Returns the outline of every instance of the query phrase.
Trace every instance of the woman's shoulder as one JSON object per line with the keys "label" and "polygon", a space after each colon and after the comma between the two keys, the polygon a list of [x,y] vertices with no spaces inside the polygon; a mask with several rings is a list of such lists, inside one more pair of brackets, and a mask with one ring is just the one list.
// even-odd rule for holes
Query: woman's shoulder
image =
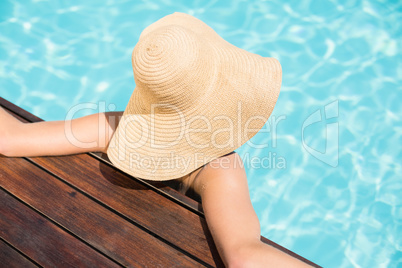
{"label": "woman's shoulder", "polygon": [[225,187],[247,187],[247,178],[243,162],[239,154],[233,152],[215,159],[205,165],[198,173],[194,182],[193,187],[196,193],[197,193],[201,196],[205,189],[211,184],[216,185],[225,185]]}
{"label": "woman's shoulder", "polygon": [[234,151],[232,152],[217,158],[213,160],[205,165],[204,169],[208,169],[210,172],[229,173],[238,172],[236,171],[244,170],[244,164],[239,154],[238,154]]}

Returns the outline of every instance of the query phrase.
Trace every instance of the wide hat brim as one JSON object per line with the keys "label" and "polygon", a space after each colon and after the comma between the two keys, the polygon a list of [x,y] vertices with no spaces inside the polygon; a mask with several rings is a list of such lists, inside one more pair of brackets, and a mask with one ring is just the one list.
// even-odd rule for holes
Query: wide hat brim
{"label": "wide hat brim", "polygon": [[281,83],[281,67],[277,59],[262,57],[236,47],[222,39],[214,30],[198,19],[184,13],[174,13],[163,18],[147,27],[142,33],[133,53],[132,59],[136,86],[107,150],[108,156],[114,165],[129,174],[147,180],[162,181],[183,177],[207,163],[238,148],[250,139],[262,128],[272,112],[279,94]]}

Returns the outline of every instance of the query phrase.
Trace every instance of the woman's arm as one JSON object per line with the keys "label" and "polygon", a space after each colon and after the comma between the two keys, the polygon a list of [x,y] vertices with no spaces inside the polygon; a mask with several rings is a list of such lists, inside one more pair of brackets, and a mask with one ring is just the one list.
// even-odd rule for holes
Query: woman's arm
{"label": "woman's arm", "polygon": [[194,190],[202,197],[202,205],[209,228],[221,257],[227,267],[312,267],[305,263],[273,247],[263,243],[260,239],[260,225],[250,199],[246,175],[242,160],[236,152],[235,153],[219,158],[207,164],[204,168],[200,170],[193,182]]}
{"label": "woman's arm", "polygon": [[[306,264],[260,241],[260,225],[251,203],[248,190],[246,175],[240,157],[234,153],[215,160],[192,173],[188,182],[201,197],[206,220],[220,254],[226,265],[232,267],[311,267]],[[95,114],[72,120],[31,123],[22,123],[0,107],[0,154],[7,156],[32,156],[63,155],[97,151],[105,152],[122,114],[121,112],[112,112]]]}
{"label": "woman's arm", "polygon": [[33,123],[24,123],[15,118],[5,110],[0,107],[0,154],[11,157],[21,157],[57,155],[64,155],[88,152],[99,151],[105,152],[111,138],[123,112],[114,112],[100,113],[82,117],[77,119],[62,121],[48,121]]}

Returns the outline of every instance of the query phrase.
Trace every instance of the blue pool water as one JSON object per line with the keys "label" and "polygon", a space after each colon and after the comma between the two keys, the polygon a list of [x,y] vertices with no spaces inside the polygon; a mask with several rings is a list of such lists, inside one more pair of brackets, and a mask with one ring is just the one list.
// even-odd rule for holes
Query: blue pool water
{"label": "blue pool water", "polygon": [[[112,109],[123,110],[135,86],[129,57],[142,29],[162,16],[178,11],[191,14],[203,20],[228,41],[249,51],[279,59],[283,68],[283,83],[280,95],[272,116],[266,127],[268,131],[256,135],[252,141],[257,144],[268,143],[270,147],[259,151],[246,145],[237,150],[246,159],[257,157],[264,160],[259,165],[246,165],[252,201],[261,222],[262,235],[325,267],[402,267],[402,78],[402,5],[400,1],[319,0],[278,1],[213,0],[203,1],[166,0],[152,1],[49,1],[37,0],[13,1],[1,0],[0,5],[0,96],[47,120],[63,120],[72,106],[82,103],[102,103]],[[89,107],[74,115],[78,116],[97,112]]]}

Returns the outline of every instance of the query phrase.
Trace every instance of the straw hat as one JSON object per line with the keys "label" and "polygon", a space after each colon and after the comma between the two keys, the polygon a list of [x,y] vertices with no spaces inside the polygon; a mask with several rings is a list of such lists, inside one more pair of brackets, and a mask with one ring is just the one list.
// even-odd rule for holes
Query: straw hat
{"label": "straw hat", "polygon": [[132,55],[132,62],[136,86],[107,150],[107,154],[115,166],[132,175],[143,179],[159,181],[174,179],[188,174],[207,163],[238,148],[246,142],[262,128],[272,111],[278,97],[281,83],[281,66],[276,59],[263,57],[238,48],[221,38],[214,30],[198,19],[184,13],[174,13],[163,18],[147,27],[142,33]]}

